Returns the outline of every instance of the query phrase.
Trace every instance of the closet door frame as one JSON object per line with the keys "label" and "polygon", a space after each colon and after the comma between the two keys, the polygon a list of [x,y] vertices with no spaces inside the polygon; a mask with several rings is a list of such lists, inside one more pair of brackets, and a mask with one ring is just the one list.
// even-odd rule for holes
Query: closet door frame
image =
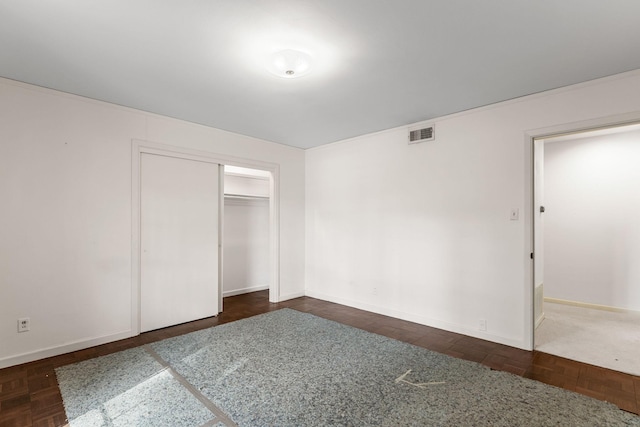
{"label": "closet door frame", "polygon": [[[280,302],[279,279],[279,165],[272,163],[258,161],[223,155],[205,151],[135,139],[132,142],[132,191],[131,195],[132,209],[132,227],[131,306],[131,328],[132,336],[139,335],[141,322],[140,310],[141,298],[141,282],[140,278],[141,264],[141,236],[140,232],[141,210],[141,169],[140,169],[142,153],[153,154],[219,164],[264,170],[270,172],[270,220],[269,224],[270,258],[269,298],[271,302]],[[223,312],[223,275],[222,248],[224,212],[224,171],[220,166],[219,193],[219,219],[218,264],[219,312]]]}

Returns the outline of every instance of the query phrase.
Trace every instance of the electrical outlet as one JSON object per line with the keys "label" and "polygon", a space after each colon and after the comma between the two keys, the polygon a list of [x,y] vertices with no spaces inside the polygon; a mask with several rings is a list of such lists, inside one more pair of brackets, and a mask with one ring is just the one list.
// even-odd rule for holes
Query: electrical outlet
{"label": "electrical outlet", "polygon": [[479,319],[478,327],[480,331],[486,331],[487,329],[487,324],[485,319]]}
{"label": "electrical outlet", "polygon": [[18,332],[26,332],[30,330],[30,318],[26,317],[27,318],[19,318],[18,321]]}

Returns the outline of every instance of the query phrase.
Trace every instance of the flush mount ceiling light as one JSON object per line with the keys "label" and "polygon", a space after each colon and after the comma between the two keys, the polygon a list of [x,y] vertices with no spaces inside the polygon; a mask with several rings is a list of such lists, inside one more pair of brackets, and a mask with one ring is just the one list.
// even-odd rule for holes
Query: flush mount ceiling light
{"label": "flush mount ceiling light", "polygon": [[275,75],[282,78],[297,78],[309,74],[311,70],[311,57],[307,54],[300,51],[288,49],[277,52],[270,57],[268,65],[268,70]]}

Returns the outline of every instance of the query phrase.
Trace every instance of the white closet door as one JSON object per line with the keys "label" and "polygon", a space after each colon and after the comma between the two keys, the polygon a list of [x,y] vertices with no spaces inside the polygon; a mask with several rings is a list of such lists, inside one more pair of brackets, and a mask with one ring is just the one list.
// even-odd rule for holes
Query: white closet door
{"label": "white closet door", "polygon": [[219,220],[219,165],[211,163],[166,156],[141,153],[141,263],[140,267],[141,293],[141,332],[147,331],[211,316],[218,314],[219,300],[218,271]]}

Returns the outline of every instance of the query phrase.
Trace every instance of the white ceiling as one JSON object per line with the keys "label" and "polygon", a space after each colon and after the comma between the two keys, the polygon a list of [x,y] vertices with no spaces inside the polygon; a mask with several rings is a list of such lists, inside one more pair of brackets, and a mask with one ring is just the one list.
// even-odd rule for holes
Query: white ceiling
{"label": "white ceiling", "polygon": [[[640,68],[640,1],[630,0],[311,0],[0,0],[0,76],[303,148],[307,148],[363,134],[404,125],[508,99]],[[316,63],[311,74],[297,79],[282,79],[267,73],[265,60],[271,53],[284,49],[300,49],[310,54]]]}

